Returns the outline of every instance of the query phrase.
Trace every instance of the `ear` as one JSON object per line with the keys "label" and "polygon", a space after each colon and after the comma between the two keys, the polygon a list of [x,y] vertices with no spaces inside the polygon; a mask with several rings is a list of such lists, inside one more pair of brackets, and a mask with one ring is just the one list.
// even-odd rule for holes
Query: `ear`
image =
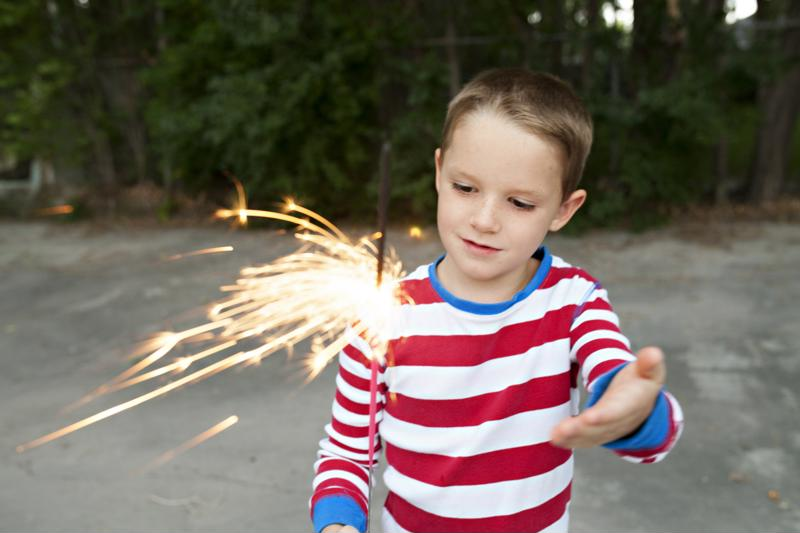
{"label": "ear", "polygon": [[566,225],[572,217],[583,204],[586,200],[587,194],[586,190],[579,189],[575,191],[561,204],[555,217],[550,224],[550,231],[557,231]]}
{"label": "ear", "polygon": [[434,153],[435,165],[435,186],[438,194],[440,190],[441,174],[441,148],[437,148]]}

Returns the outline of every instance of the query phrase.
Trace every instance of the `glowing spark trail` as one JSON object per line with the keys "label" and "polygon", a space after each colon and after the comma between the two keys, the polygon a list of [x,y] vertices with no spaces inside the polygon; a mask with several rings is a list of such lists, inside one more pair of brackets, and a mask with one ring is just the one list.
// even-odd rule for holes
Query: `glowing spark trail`
{"label": "glowing spark trail", "polygon": [[[238,280],[221,288],[228,296],[210,307],[207,313],[208,322],[183,331],[163,333],[151,340],[143,358],[78,401],[76,405],[82,405],[100,396],[157,379],[180,375],[169,382],[17,447],[20,453],[45,444],[189,384],[198,382],[233,367],[254,365],[274,353],[285,349],[289,354],[297,343],[310,339],[312,349],[305,362],[308,380],[313,379],[358,334],[373,345],[374,358],[383,358],[390,317],[402,295],[396,294],[397,282],[404,274],[394,251],[390,250],[382,262],[377,285],[375,263],[381,251],[372,241],[382,236],[381,232],[352,241],[327,219],[288,200],[282,212],[247,209],[241,184],[237,184],[239,196],[234,209],[219,210],[216,215],[221,218],[236,218],[240,224],[246,224],[250,216],[289,222],[297,226],[295,237],[303,244],[298,251],[267,264],[242,269]],[[205,344],[205,348],[185,356],[189,345]]]}
{"label": "glowing spark trail", "polygon": [[220,247],[216,247],[203,249],[185,253],[183,254],[176,254],[168,257],[167,260],[170,261],[182,259],[188,257],[211,254],[230,252],[234,250],[232,246],[222,246]]}
{"label": "glowing spark trail", "polygon": [[142,469],[142,473],[161,466],[166,463],[172,460],[179,455],[191,449],[222,432],[237,423],[239,419],[237,415],[232,415],[192,438],[173,449],[163,453]]}

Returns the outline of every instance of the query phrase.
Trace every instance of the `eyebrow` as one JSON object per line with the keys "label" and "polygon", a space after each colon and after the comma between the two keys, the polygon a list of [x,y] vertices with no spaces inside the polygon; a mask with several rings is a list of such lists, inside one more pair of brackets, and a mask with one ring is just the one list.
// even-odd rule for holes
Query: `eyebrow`
{"label": "eyebrow", "polygon": [[[543,192],[533,189],[515,189],[511,191],[510,190],[510,194],[514,194],[529,195],[536,198],[540,198],[544,196]],[[482,181],[480,179],[462,170],[456,168],[451,172],[458,177],[462,177],[470,179],[478,182]]]}

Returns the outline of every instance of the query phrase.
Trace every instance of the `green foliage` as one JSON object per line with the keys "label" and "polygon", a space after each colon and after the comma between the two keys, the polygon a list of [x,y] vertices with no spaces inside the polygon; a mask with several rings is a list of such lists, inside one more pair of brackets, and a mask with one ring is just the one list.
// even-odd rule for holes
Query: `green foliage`
{"label": "green foliage", "polygon": [[[20,158],[40,157],[70,163],[89,183],[122,185],[152,179],[172,191],[229,192],[231,174],[244,182],[252,206],[267,206],[287,195],[333,218],[351,217],[371,222],[377,197],[378,153],[385,138],[392,144],[392,209],[395,220],[434,221],[433,153],[438,144],[450,90],[450,64],[444,35],[450,19],[460,40],[455,45],[462,83],[487,67],[524,65],[537,70],[551,70],[570,81],[587,102],[595,121],[595,142],[583,182],[591,198],[580,219],[591,225],[628,221],[635,225],[656,222],[668,207],[711,199],[718,185],[715,151],[722,139],[729,143],[729,172],[744,181],[753,156],[758,86],[785,71],[787,58],[776,49],[778,39],[757,34],[750,48],[739,49],[721,13],[710,12],[712,3],[681,1],[679,19],[671,18],[661,3],[636,2],[638,33],[589,17],[588,6],[607,4],[576,1],[379,2],[258,0],[29,1],[0,1],[0,152]],[[176,207],[168,201],[158,209],[158,217],[170,218]],[[797,136],[791,169],[800,167]]]}
{"label": "green foliage", "polygon": [[335,217],[349,212],[362,213],[371,208],[365,185],[373,177],[378,134],[374,117],[377,92],[374,76],[378,60],[375,29],[359,21],[369,12],[353,18],[336,16],[342,9],[360,10],[346,2],[315,4],[313,8],[292,2],[237,2],[232,10],[226,1],[202,3],[192,15],[202,20],[187,26],[177,12],[167,11],[167,20],[174,20],[169,39],[176,42],[164,51],[161,62],[146,73],[147,83],[154,95],[146,112],[160,155],[169,162],[175,178],[198,187],[208,187],[226,171],[244,181],[254,202],[272,201],[284,195],[303,196],[309,205]]}
{"label": "green foliage", "polygon": [[[584,184],[593,195],[589,207],[590,217],[596,222],[622,217],[627,213],[646,216],[652,221],[656,206],[680,205],[697,200],[712,191],[714,185],[713,148],[726,124],[715,93],[709,87],[710,81],[700,76],[685,76],[662,86],[640,91],[636,105],[624,107],[617,102],[601,101],[593,108],[597,123],[594,152],[589,161]],[[618,150],[618,171],[614,176],[602,175],[610,165],[611,151]]]}

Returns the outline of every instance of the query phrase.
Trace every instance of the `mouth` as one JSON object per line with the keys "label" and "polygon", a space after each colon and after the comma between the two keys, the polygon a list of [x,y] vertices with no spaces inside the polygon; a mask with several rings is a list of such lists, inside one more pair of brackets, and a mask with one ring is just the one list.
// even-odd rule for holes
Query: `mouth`
{"label": "mouth", "polygon": [[471,240],[462,238],[461,239],[469,250],[479,253],[484,254],[489,254],[494,253],[500,251],[500,249],[472,241]]}

